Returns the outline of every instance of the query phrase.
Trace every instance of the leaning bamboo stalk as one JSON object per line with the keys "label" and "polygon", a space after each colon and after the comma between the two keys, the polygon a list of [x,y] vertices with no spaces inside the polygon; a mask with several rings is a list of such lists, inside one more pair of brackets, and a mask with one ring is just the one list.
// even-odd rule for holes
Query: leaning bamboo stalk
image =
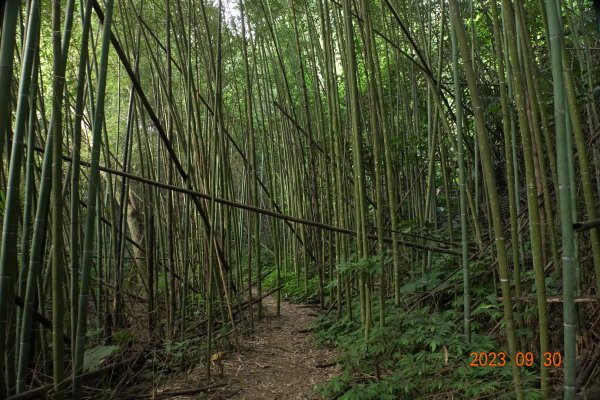
{"label": "leaning bamboo stalk", "polygon": [[[169,139],[166,131],[145,94],[138,79],[131,66],[117,38],[111,32],[110,40],[114,49],[126,70],[133,86],[139,97],[144,108],[148,114],[159,134],[160,139],[165,146],[168,154],[176,169],[188,188],[191,188],[191,182],[188,174],[181,163]],[[205,208],[201,204],[197,198],[193,198],[194,203],[207,230],[210,230],[211,222]],[[229,267],[223,251],[220,244],[216,238],[213,238],[213,246],[215,246],[218,262],[228,271]],[[96,0],[92,0],[94,8],[101,22],[104,22],[105,17],[99,5]]]}

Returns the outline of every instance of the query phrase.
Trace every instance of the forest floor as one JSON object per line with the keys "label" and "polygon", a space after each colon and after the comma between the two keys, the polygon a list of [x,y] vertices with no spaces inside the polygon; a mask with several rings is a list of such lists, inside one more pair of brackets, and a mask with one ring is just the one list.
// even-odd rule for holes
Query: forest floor
{"label": "forest floor", "polygon": [[[239,351],[229,352],[223,362],[224,370],[223,377],[219,377],[215,367],[213,383],[222,387],[187,396],[172,396],[167,398],[184,400],[193,399],[296,400],[313,399],[321,398],[312,391],[316,385],[327,381],[339,372],[339,368],[335,363],[337,353],[332,349],[317,347],[313,343],[309,330],[312,322],[318,315],[316,309],[281,301],[281,316],[276,316],[276,298],[269,296],[263,300],[264,319],[255,322],[255,331],[253,337],[241,338],[239,344]],[[156,391],[156,395],[198,386],[198,382],[207,383],[204,367],[200,366],[187,375],[170,380],[168,386]]]}

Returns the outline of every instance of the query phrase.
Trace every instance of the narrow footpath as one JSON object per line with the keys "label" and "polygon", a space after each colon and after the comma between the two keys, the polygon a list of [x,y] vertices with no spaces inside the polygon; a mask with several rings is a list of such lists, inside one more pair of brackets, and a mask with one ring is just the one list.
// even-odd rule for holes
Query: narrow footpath
{"label": "narrow footpath", "polygon": [[[264,319],[255,323],[255,333],[253,338],[241,338],[239,352],[229,352],[223,362],[224,374],[221,378],[215,368],[215,377],[213,381],[216,385],[224,385],[214,389],[188,396],[176,396],[168,398],[181,400],[196,399],[283,400],[309,400],[321,398],[312,391],[317,384],[326,382],[339,371],[335,363],[336,353],[333,349],[318,348],[312,343],[309,330],[311,323],[317,316],[315,310],[305,306],[282,302],[281,307],[281,316],[275,316],[276,298],[269,296],[263,300]],[[164,388],[164,391],[172,391],[175,387],[181,388],[197,386],[197,382],[207,381],[203,368],[199,367],[190,373],[187,377],[170,382],[169,388]],[[156,391],[158,398],[161,391]]]}

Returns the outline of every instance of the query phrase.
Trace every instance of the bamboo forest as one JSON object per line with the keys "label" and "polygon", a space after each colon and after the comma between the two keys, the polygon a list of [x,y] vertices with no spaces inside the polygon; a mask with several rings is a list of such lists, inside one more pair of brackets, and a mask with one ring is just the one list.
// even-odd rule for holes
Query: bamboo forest
{"label": "bamboo forest", "polygon": [[600,0],[0,0],[0,399],[236,399],[261,400],[518,399],[600,400]]}

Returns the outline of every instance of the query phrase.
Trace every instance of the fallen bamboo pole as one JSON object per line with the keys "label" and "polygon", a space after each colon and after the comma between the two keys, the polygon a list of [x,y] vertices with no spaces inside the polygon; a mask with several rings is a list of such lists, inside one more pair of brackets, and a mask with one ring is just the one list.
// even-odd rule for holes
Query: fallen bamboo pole
{"label": "fallen bamboo pole", "polygon": [[[100,170],[109,174],[120,176],[145,184],[176,192],[190,195],[197,199],[199,198],[216,202],[217,203],[269,216],[286,221],[292,222],[350,235],[355,236],[356,231],[327,224],[291,216],[265,209],[226,199],[189,189],[156,181],[125,172],[102,166],[99,166]],[[429,251],[436,253],[443,253],[458,256],[462,255],[460,251],[456,249],[432,246],[406,241],[401,239],[397,239],[398,244],[405,247],[409,247]],[[68,162],[72,162],[72,157],[62,155],[62,159]],[[377,235],[371,234],[366,237],[372,240],[378,240]],[[383,240],[387,243],[392,243],[392,238],[386,236]],[[81,166],[89,167],[89,163],[84,161],[80,161]],[[44,153],[43,149],[36,147],[35,150]],[[427,240],[436,241],[435,237]]]}

